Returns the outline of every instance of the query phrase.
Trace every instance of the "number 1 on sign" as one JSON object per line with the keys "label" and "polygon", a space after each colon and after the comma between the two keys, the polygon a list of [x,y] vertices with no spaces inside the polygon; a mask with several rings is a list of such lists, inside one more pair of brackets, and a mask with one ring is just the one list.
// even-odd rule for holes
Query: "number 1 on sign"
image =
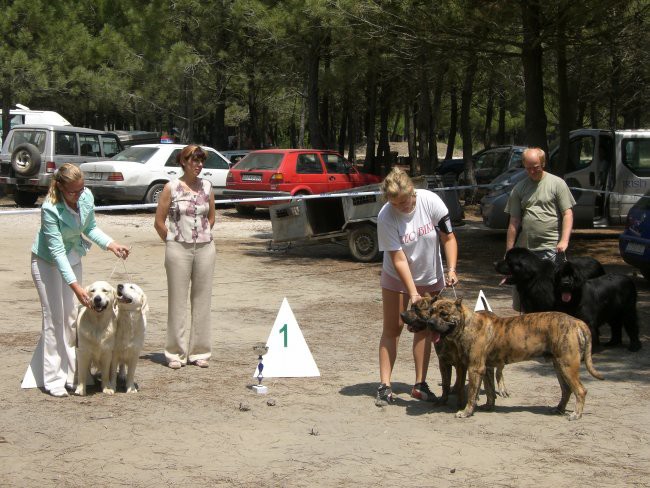
{"label": "number 1 on sign", "polygon": [[288,346],[288,331],[287,324],[283,324],[285,325],[279,330],[280,333],[284,333],[284,347],[287,348]]}

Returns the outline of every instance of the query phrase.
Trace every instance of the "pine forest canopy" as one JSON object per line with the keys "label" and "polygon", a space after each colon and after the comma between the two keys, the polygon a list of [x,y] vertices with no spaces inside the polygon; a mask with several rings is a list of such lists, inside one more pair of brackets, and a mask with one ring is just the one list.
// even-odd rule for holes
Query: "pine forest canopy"
{"label": "pine forest canopy", "polygon": [[93,128],[176,132],[181,142],[196,141],[218,148],[308,147],[336,149],[355,160],[356,146],[365,145],[365,169],[379,174],[391,164],[389,141],[407,141],[413,172],[429,173],[438,165],[438,142],[447,144],[447,158],[455,148],[470,156],[478,147],[509,143],[547,146],[549,139],[567,140],[569,130],[580,127],[635,128],[648,124],[650,50],[648,18],[650,0],[441,0],[434,2],[411,0],[265,0],[10,0],[2,2],[0,53],[0,93],[4,118],[16,103],[59,112],[74,124]]}

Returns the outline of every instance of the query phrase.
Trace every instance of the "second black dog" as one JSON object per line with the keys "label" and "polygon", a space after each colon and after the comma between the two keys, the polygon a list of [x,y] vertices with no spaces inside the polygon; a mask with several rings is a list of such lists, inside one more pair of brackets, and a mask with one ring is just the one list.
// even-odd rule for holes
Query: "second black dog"
{"label": "second black dog", "polygon": [[556,274],[555,288],[556,292],[556,310],[562,311],[582,320],[588,324],[591,330],[594,345],[599,345],[599,327],[607,322],[611,329],[611,339],[606,345],[613,346],[622,344],[622,332],[624,328],[630,340],[629,351],[638,351],[641,347],[636,306],[637,298],[637,291],[633,280],[625,275],[609,274],[591,279],[586,278],[582,268],[569,260],[560,266]]}

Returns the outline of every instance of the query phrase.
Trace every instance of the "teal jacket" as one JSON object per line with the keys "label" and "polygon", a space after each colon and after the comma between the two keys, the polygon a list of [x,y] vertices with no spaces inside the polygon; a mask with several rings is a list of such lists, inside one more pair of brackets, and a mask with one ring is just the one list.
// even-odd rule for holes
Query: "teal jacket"
{"label": "teal jacket", "polygon": [[47,198],[43,203],[41,209],[41,226],[32,247],[32,252],[41,258],[56,265],[67,285],[77,281],[76,277],[66,255],[74,249],[81,257],[85,255],[91,244],[83,238],[82,234],[105,250],[113,240],[96,226],[94,210],[94,198],[90,190],[85,189],[78,201],[78,205],[81,225],[78,225],[77,221],[67,208],[63,200],[53,205]]}

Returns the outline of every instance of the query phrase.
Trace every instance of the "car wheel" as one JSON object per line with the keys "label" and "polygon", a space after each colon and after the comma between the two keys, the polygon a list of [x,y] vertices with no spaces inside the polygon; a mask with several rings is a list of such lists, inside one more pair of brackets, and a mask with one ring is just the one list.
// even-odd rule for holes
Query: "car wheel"
{"label": "car wheel", "polygon": [[357,261],[364,262],[371,262],[377,260],[380,254],[378,243],[378,239],[376,226],[371,224],[363,224],[350,229],[348,236],[348,242],[350,251],[352,255]]}
{"label": "car wheel", "polygon": [[145,203],[151,204],[152,203],[158,203],[158,199],[164,188],[165,183],[155,183],[150,187],[145,196]]}
{"label": "car wheel", "polygon": [[32,206],[36,203],[39,195],[35,192],[30,192],[17,190],[14,194],[14,200],[17,205],[21,207]]}
{"label": "car wheel", "polygon": [[41,164],[41,155],[38,149],[35,145],[28,143],[24,143],[17,146],[12,153],[11,160],[12,167],[17,174],[21,176],[29,176],[38,172]]}
{"label": "car wheel", "polygon": [[251,205],[235,205],[235,208],[238,214],[245,216],[251,216],[254,214],[255,210],[255,206]]}

